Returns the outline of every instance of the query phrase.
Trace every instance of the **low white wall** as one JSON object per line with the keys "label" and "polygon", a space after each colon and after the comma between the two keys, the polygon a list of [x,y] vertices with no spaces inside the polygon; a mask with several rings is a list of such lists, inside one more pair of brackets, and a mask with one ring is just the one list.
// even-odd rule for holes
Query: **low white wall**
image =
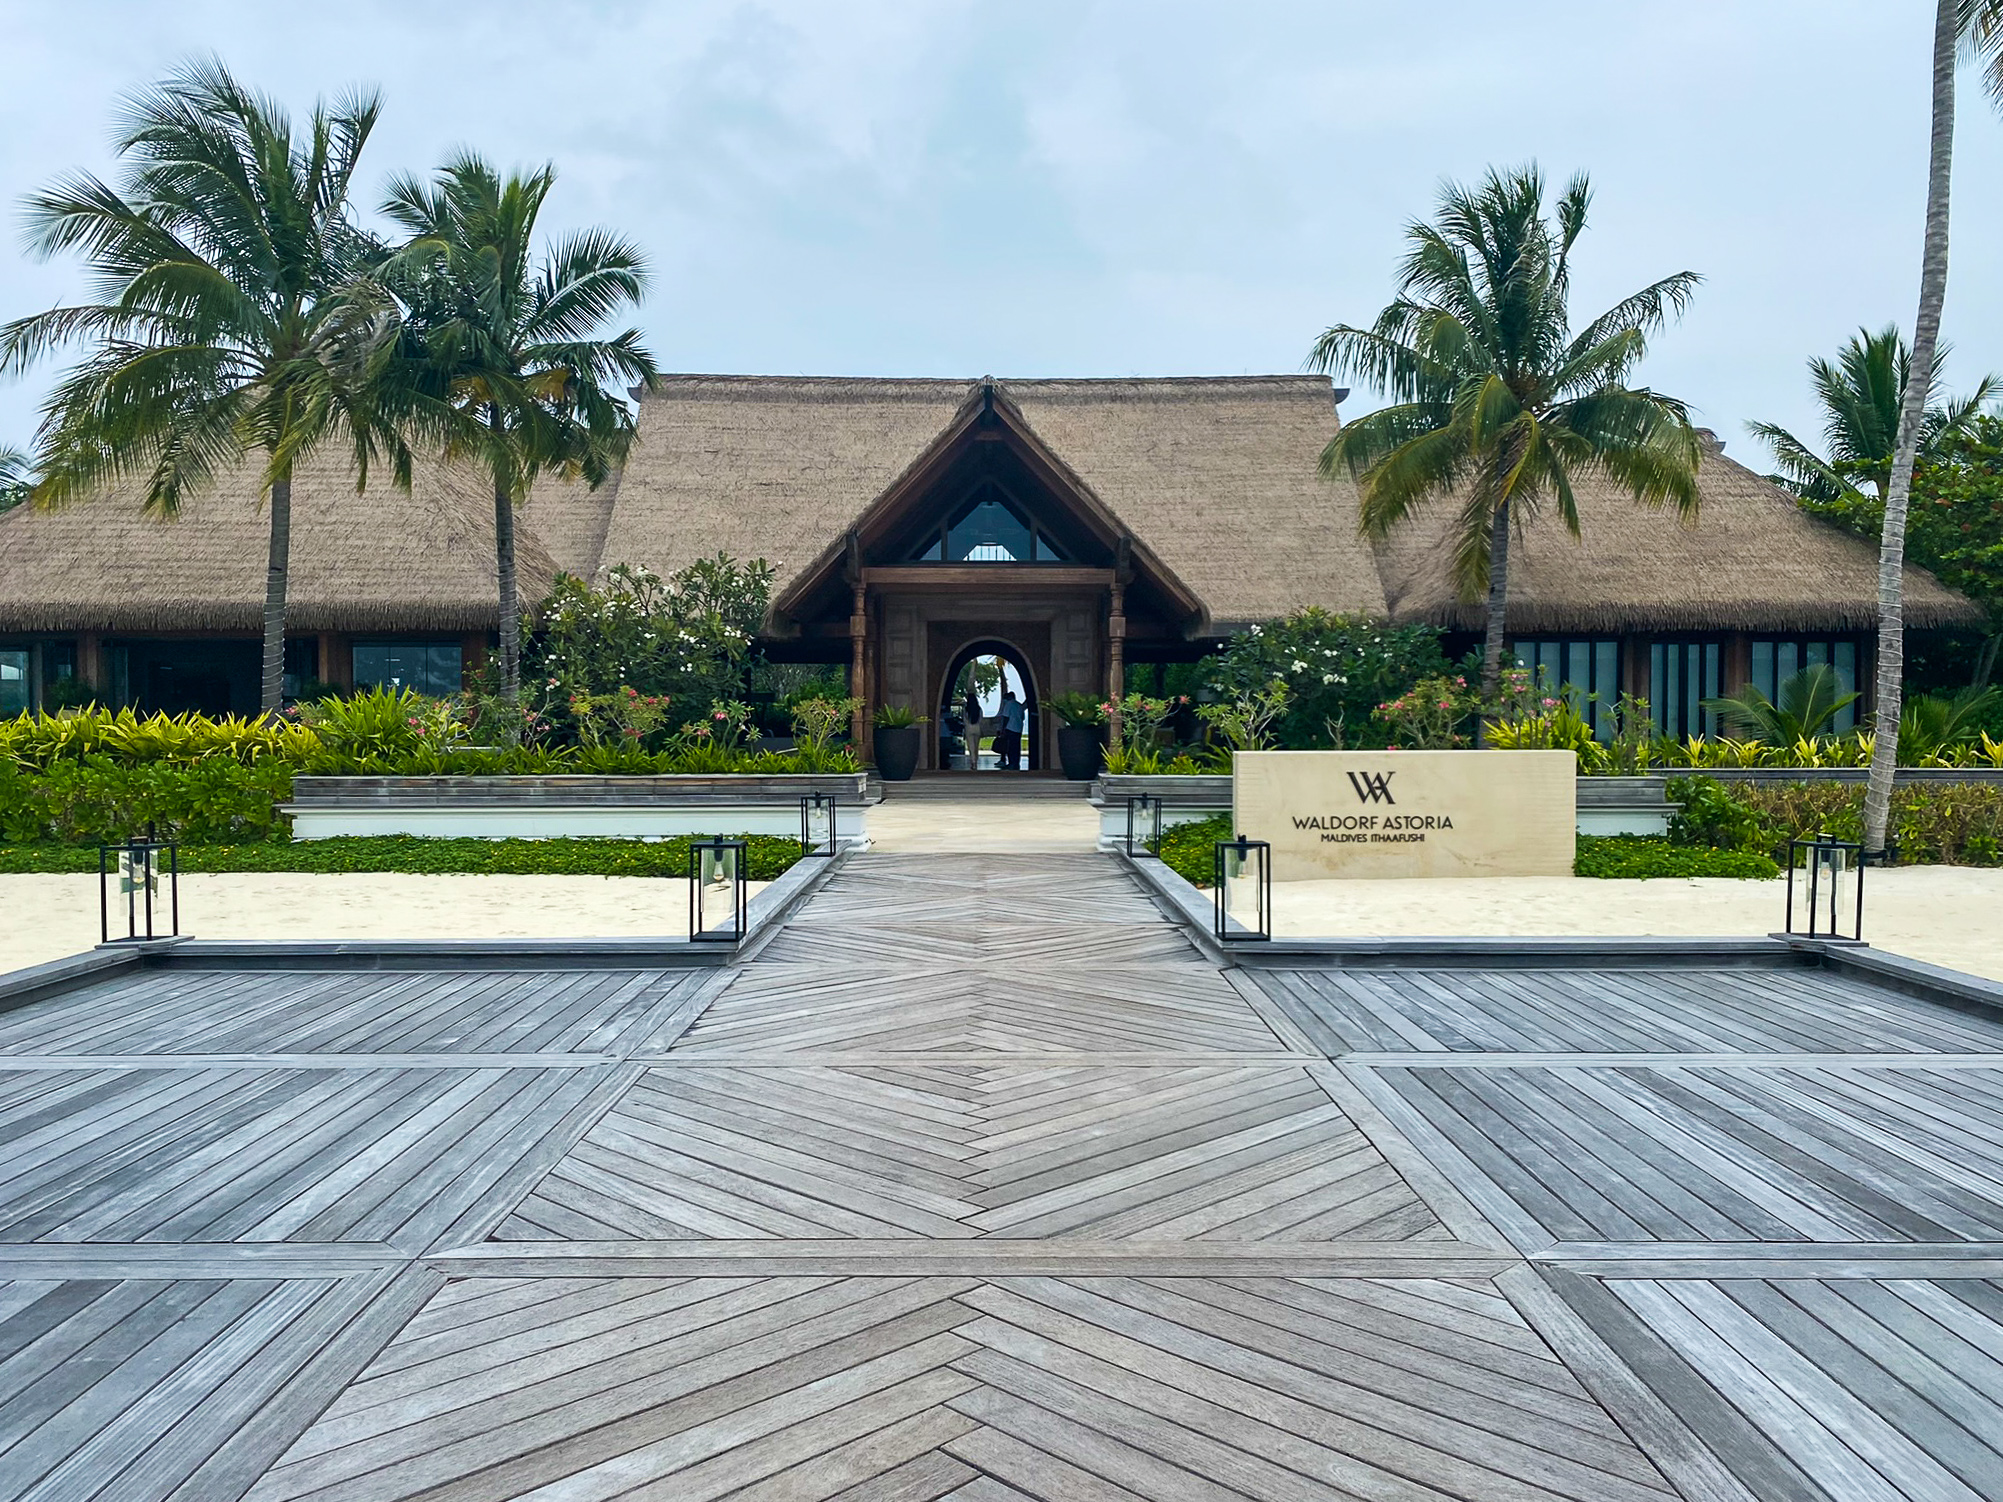
{"label": "low white wall", "polygon": [[[739,805],[709,804],[679,808],[671,806],[591,806],[367,807],[293,808],[293,836],[300,841],[345,836],[409,835],[492,839],[574,837],[665,838],[683,835],[762,834],[798,838],[800,827],[798,806],[767,803]],[[845,805],[839,809],[839,831],[844,841],[866,838],[866,808]]]}

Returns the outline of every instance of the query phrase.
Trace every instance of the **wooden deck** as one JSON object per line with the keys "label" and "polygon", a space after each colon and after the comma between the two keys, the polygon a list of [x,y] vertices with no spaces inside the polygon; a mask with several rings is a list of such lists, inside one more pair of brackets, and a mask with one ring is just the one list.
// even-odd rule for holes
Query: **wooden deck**
{"label": "wooden deck", "polygon": [[1806,1499],[2003,1498],[2003,1022],[1805,970],[1219,971],[1184,942],[1112,861],[1091,856],[856,858],[751,962],[724,972],[164,970],[100,983],[0,1015],[0,1498],[215,1499],[905,1499],[1347,1499]]}

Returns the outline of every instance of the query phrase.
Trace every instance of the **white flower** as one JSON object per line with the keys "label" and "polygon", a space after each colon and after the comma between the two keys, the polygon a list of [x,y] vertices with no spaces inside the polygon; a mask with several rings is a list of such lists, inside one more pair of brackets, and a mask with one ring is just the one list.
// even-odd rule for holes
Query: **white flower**
{"label": "white flower", "polygon": [[1340,681],[1337,675],[1333,674],[1323,674],[1321,682],[1325,685],[1329,685]]}
{"label": "white flower", "polygon": [[1297,658],[1293,660],[1292,665],[1293,672],[1306,672],[1308,666],[1305,661]]}

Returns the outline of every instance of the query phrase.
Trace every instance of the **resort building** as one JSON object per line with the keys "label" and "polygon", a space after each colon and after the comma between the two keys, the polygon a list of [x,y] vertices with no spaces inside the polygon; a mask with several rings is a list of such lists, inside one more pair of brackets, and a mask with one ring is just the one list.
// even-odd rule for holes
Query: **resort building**
{"label": "resort building", "polygon": [[[544,484],[520,512],[522,598],[535,600],[560,570],[589,579],[622,562],[668,573],[715,553],[770,560],[779,570],[763,648],[775,659],[847,664],[870,704],[903,703],[934,719],[968,657],[996,653],[1015,664],[1032,702],[1031,765],[1050,757],[1053,728],[1033,707],[1055,692],[1106,693],[1130,664],[1192,660],[1245,626],[1308,606],[1443,626],[1456,652],[1478,639],[1484,607],[1460,603],[1448,576],[1450,504],[1438,506],[1380,547],[1358,536],[1354,487],[1316,473],[1343,395],[1321,377],[978,381],[671,376],[639,403],[639,442],[624,471],[598,490]],[[1877,565],[1874,548],[1802,514],[1786,493],[1730,459],[1707,434],[1700,518],[1693,527],[1588,483],[1580,491],[1581,542],[1549,515],[1533,521],[1512,552],[1508,614],[1515,653],[1607,707],[1624,691],[1648,698],[1662,729],[1681,736],[1707,729],[1698,701],[1751,680],[1769,692],[1799,666],[1826,661],[1870,699]],[[253,470],[188,503],[173,522],[143,517],[132,495],[108,495],[54,514],[19,508],[0,517],[0,712],[44,702],[69,677],[108,700],[159,709],[254,710],[268,530]],[[429,466],[406,495],[379,477],[362,494],[331,451],[295,475],[287,673],[295,686],[393,683],[444,693],[488,651],[495,626],[492,499],[480,474]],[[1919,630],[1979,622],[1978,608],[1916,568],[1906,578],[1906,621]]]}

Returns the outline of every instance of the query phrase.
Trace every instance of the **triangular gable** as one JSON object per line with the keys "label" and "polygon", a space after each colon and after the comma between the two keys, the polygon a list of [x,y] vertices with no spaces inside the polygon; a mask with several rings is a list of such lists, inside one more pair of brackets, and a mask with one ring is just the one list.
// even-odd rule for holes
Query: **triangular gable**
{"label": "triangular gable", "polygon": [[839,584],[846,583],[857,561],[938,506],[937,488],[972,442],[1005,440],[1047,494],[1076,526],[1095,538],[1121,571],[1156,594],[1187,630],[1196,635],[1209,622],[1206,605],[1037,433],[1003,385],[989,378],[980,381],[939,433],[898,477],[885,487],[773,602],[774,618],[800,618]]}

